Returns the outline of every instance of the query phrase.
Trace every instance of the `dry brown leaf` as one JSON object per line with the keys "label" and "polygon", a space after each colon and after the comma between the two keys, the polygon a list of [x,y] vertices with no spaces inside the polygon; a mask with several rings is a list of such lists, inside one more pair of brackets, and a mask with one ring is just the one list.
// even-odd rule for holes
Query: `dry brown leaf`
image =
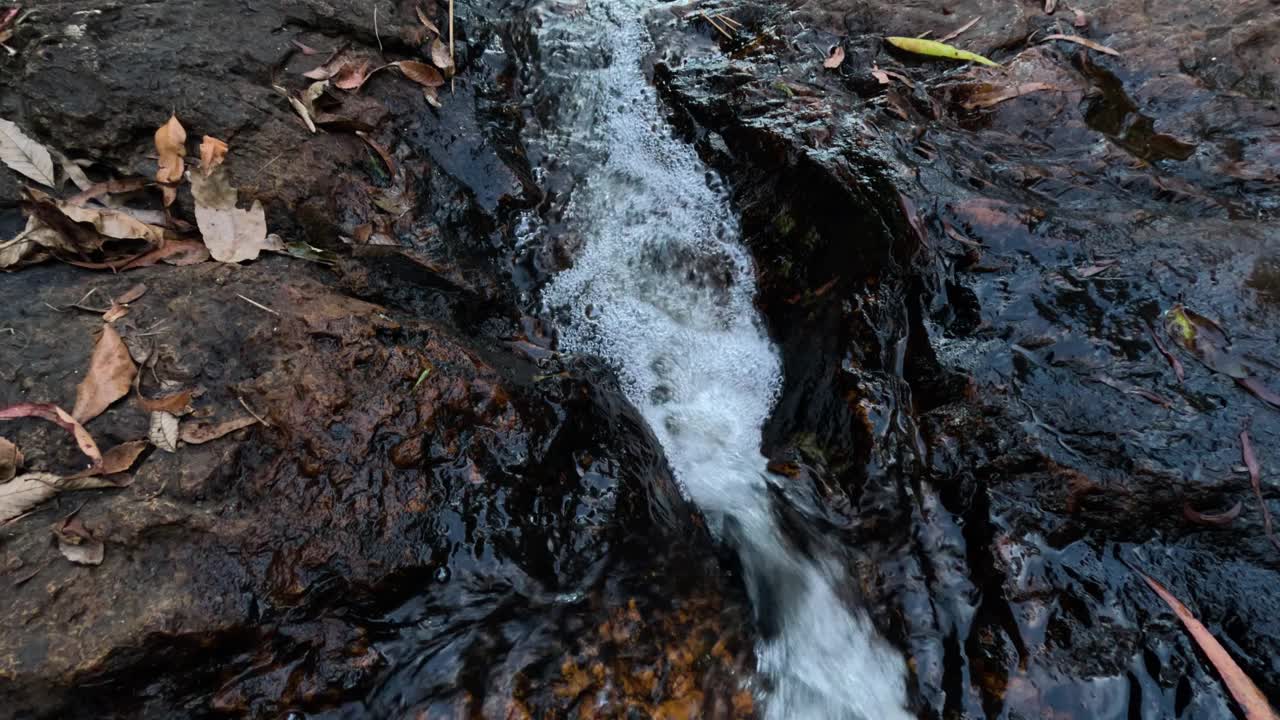
{"label": "dry brown leaf", "polygon": [[837,45],[832,50],[829,56],[823,61],[823,66],[828,69],[836,69],[842,64],[845,59],[845,52],[842,46]]}
{"label": "dry brown leaf", "polygon": [[76,246],[42,221],[35,215],[28,216],[26,228],[11,240],[0,242],[0,270],[18,267],[43,261],[49,257],[49,250],[70,254],[77,254],[78,250]]}
{"label": "dry brown leaf", "polygon": [[23,455],[16,445],[4,438],[0,437],[0,483],[5,483],[15,477],[23,462]]}
{"label": "dry brown leaf", "polygon": [[113,403],[128,394],[137,371],[121,338],[110,325],[104,324],[95,346],[86,377],[78,386],[76,403],[72,415],[79,423],[84,423],[98,416]]}
{"label": "dry brown leaf", "polygon": [[1030,82],[1010,87],[996,88],[974,94],[962,102],[962,107],[969,110],[987,108],[992,107],[1005,101],[1035,92],[1054,90],[1060,90],[1055,86],[1040,82]]}
{"label": "dry brown leaf", "polygon": [[0,525],[24,514],[32,508],[57,494],[59,477],[50,473],[29,473],[15,478],[6,483],[0,485]]}
{"label": "dry brown leaf", "polygon": [[145,284],[140,283],[131,287],[120,295],[114,298],[114,302],[122,305],[126,305],[139,299],[147,292],[148,288]]}
{"label": "dry brown leaf", "polygon": [[[120,444],[105,452],[101,463],[93,467],[69,476],[58,485],[63,489],[72,489],[72,481],[105,475],[111,475],[128,471],[148,445],[147,440],[137,440]],[[100,486],[113,487],[121,486],[116,483],[109,483]],[[73,489],[86,489],[85,485],[79,485]]]}
{"label": "dry brown leaf", "polygon": [[174,114],[170,119],[154,133],[154,143],[158,157],[159,168],[155,177],[159,183],[173,184],[178,183],[182,180],[185,168],[184,161],[185,153],[186,131]]}
{"label": "dry brown leaf", "polygon": [[213,169],[222,164],[228,152],[228,144],[212,136],[204,135],[200,148],[201,170],[207,177]]}
{"label": "dry brown leaf", "polygon": [[202,242],[187,240],[170,240],[161,247],[138,256],[122,266],[120,270],[129,270],[152,266],[161,261],[176,266],[185,266],[197,264],[207,261],[210,257],[209,251]]}
{"label": "dry brown leaf", "polygon": [[439,94],[437,88],[431,87],[423,87],[423,93],[424,97],[428,104],[436,108],[441,108],[442,105],[439,99]]}
{"label": "dry brown leaf", "polygon": [[1274,533],[1271,515],[1262,494],[1261,487],[1261,467],[1257,460],[1252,444],[1251,437],[1248,431],[1243,430],[1240,435],[1242,458],[1249,473],[1252,489],[1259,502],[1263,516],[1265,533],[1273,546],[1280,550],[1280,542]]}
{"label": "dry brown leaf", "polygon": [[[112,194],[124,194],[134,192],[141,189],[153,181],[147,178],[133,177],[96,183],[85,189],[80,193],[67,199],[67,203],[75,205],[85,205],[88,201]],[[103,201],[108,205],[115,201]]]}
{"label": "dry brown leaf", "polygon": [[42,145],[23,133],[16,124],[0,117],[0,161],[15,171],[30,179],[49,187],[55,187],[56,180],[52,157],[47,149]]}
{"label": "dry brown leaf", "polygon": [[121,319],[129,314],[129,308],[113,301],[111,306],[102,316],[103,322],[109,324]]}
{"label": "dry brown leaf", "polygon": [[427,18],[420,6],[416,6],[415,9],[419,21],[430,31],[434,33],[438,37],[440,36],[440,32],[436,25]]}
{"label": "dry brown leaf", "polygon": [[295,38],[291,40],[292,44],[300,50],[304,56],[310,56],[318,54],[321,52],[301,42]]}
{"label": "dry brown leaf", "polygon": [[144,240],[156,246],[163,244],[165,236],[164,229],[154,225],[150,225],[124,212],[107,208],[98,208],[76,205],[38,193],[32,195],[38,199],[51,204],[66,217],[74,222],[90,224],[102,236],[115,239],[135,239]]}
{"label": "dry brown leaf", "polygon": [[54,423],[72,433],[81,451],[89,457],[94,466],[100,465],[103,458],[92,437],[79,422],[60,408],[52,404],[20,403],[0,410],[0,421],[28,417],[37,417]]}
{"label": "dry brown leaf", "polygon": [[1161,584],[1144,573],[1138,572],[1142,578],[1173,611],[1217,670],[1231,694],[1244,710],[1247,720],[1280,720],[1260,690],[1244,672],[1225,649],[1183,603],[1174,596]]}
{"label": "dry brown leaf", "polygon": [[453,75],[455,70],[453,59],[451,57],[447,44],[437,37],[430,43],[430,54],[433,64],[437,67],[444,73],[446,77]]}
{"label": "dry brown leaf", "polygon": [[407,78],[425,87],[437,88],[444,84],[444,78],[436,68],[421,62],[413,61],[401,61],[394,63]]}
{"label": "dry brown leaf", "polygon": [[256,424],[258,420],[251,416],[247,416],[225,421],[221,423],[186,423],[182,425],[180,437],[183,442],[194,445],[205,443],[224,436],[237,430]]}
{"label": "dry brown leaf", "polygon": [[225,168],[218,168],[208,178],[193,174],[191,181],[197,222],[205,244],[214,259],[222,262],[233,263],[256,259],[262,250],[269,249],[265,212],[260,202],[255,200],[249,211],[237,208],[238,192],[230,183]]}
{"label": "dry brown leaf", "polygon": [[52,526],[53,534],[57,539],[59,550],[64,557],[74,563],[88,565],[99,565],[104,560],[105,548],[103,543],[95,538],[79,519],[75,517],[70,517]]}
{"label": "dry brown leaf", "polygon": [[85,191],[94,185],[85,173],[82,167],[76,162],[59,152],[53,152],[57,159],[60,166],[63,170],[66,177],[72,181],[81,192]]}
{"label": "dry brown leaf", "polygon": [[1081,45],[1095,51],[1114,56],[1120,56],[1119,52],[1111,48],[1077,35],[1055,34],[1045,36],[1044,40],[1047,41],[1059,40]]}
{"label": "dry brown leaf", "polygon": [[340,67],[332,76],[333,84],[340,89],[347,90],[358,90],[374,72],[381,68],[371,70],[371,64],[367,59],[358,63],[352,61]]}
{"label": "dry brown leaf", "polygon": [[149,432],[148,436],[152,444],[165,451],[171,453],[176,452],[178,439],[179,418],[170,413],[159,411],[151,413]]}
{"label": "dry brown leaf", "polygon": [[165,412],[180,416],[190,412],[190,404],[194,393],[189,390],[185,390],[156,398],[147,398],[139,392],[137,397],[139,406],[148,412]]}

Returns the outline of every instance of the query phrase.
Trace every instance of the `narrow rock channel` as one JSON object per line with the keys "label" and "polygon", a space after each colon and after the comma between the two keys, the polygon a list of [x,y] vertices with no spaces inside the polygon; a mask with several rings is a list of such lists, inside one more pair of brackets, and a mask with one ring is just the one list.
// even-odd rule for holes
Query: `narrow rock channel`
{"label": "narrow rock channel", "polygon": [[803,556],[777,526],[768,489],[770,477],[760,450],[761,432],[781,387],[781,362],[754,309],[755,271],[719,177],[664,123],[656,93],[644,73],[643,60],[652,49],[644,19],[651,3],[631,2],[588,3],[584,12],[542,11],[541,52],[549,65],[543,89],[566,99],[545,127],[535,128],[526,145],[544,145],[549,161],[576,153],[577,177],[560,231],[578,235],[581,245],[569,268],[556,275],[542,296],[559,329],[561,350],[604,357],[619,373],[625,391],[659,439],[681,487],[709,519],[713,532],[736,549],[763,635],[757,651],[759,669],[772,686],[764,698],[767,718],[905,718],[904,659],[878,637],[861,608],[851,607],[838,588],[849,581],[835,563],[821,556]]}

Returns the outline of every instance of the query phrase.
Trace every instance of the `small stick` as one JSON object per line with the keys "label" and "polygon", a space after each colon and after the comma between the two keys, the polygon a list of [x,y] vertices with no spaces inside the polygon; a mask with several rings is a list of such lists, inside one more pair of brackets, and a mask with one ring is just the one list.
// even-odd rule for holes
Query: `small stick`
{"label": "small stick", "polygon": [[237,293],[237,297],[256,307],[277,316],[281,316],[278,312],[249,298]]}
{"label": "small stick", "polygon": [[[456,64],[454,52],[454,0],[449,0],[449,42],[450,64],[453,68],[456,75]],[[456,89],[456,77],[451,77],[451,93]]]}
{"label": "small stick", "polygon": [[716,17],[721,20],[732,25],[737,28],[741,28],[744,26],[742,24],[726,14],[720,14]]}
{"label": "small stick", "polygon": [[732,40],[733,36],[723,28],[715,22],[713,18],[703,13],[704,20],[719,32],[727,38]]}
{"label": "small stick", "polygon": [[253,411],[244,399],[237,392],[236,396],[241,405],[257,420],[265,426],[268,427],[272,427],[270,423]]}
{"label": "small stick", "polygon": [[380,53],[384,53],[383,45],[380,37],[380,33],[378,25],[378,7],[375,1],[373,18],[375,30],[375,35],[379,45]]}

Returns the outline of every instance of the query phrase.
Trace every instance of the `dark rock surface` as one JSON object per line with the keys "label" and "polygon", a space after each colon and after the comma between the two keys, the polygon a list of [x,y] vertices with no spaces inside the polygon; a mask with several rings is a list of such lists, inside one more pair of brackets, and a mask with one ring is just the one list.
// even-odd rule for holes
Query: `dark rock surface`
{"label": "dark rock surface", "polygon": [[[1268,3],[1079,3],[1086,27],[1066,8],[1049,17],[1033,4],[828,2],[785,7],[747,2],[725,9],[745,27],[730,40],[699,19],[657,20],[659,84],[699,147],[733,182],[751,246],[760,263],[763,308],[786,354],[788,387],[765,438],[795,506],[847,540],[851,565],[873,569],[863,587],[884,628],[911,656],[919,710],[927,717],[1224,717],[1236,710],[1210,665],[1133,567],[1162,580],[1203,619],[1268,696],[1280,696],[1278,554],[1264,533],[1262,514],[1241,466],[1240,431],[1247,426],[1267,468],[1280,462],[1280,412],[1175,346],[1160,315],[1180,302],[1222,324],[1239,356],[1272,388],[1280,385],[1272,283],[1280,238],[1274,218],[1280,140],[1275,75],[1276,24]],[[999,71],[919,59],[888,49],[884,35],[945,34],[981,17],[955,44],[1005,63]],[[1239,500],[1244,512],[1226,527],[1197,526],[1182,509],[1224,510]],[[1114,58],[1067,42],[1036,43],[1053,32],[1084,35],[1122,53]],[[1148,323],[1182,359],[1187,378],[1180,383],[1147,332]],[[1052,86],[986,106],[993,93],[1030,82]],[[1273,513],[1280,510],[1275,471],[1263,469],[1264,498]],[[838,43],[847,57],[835,71],[821,62]],[[882,85],[871,71],[899,73]]]}

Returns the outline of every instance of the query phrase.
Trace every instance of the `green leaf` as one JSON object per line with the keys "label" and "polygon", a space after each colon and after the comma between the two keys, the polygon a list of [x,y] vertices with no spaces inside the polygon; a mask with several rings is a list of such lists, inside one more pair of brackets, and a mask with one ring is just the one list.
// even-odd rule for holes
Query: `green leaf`
{"label": "green leaf", "polygon": [[887,37],[886,41],[898,48],[911,53],[932,57],[974,62],[984,65],[999,67],[999,64],[980,55],[959,49],[949,44],[925,39],[904,37]]}

